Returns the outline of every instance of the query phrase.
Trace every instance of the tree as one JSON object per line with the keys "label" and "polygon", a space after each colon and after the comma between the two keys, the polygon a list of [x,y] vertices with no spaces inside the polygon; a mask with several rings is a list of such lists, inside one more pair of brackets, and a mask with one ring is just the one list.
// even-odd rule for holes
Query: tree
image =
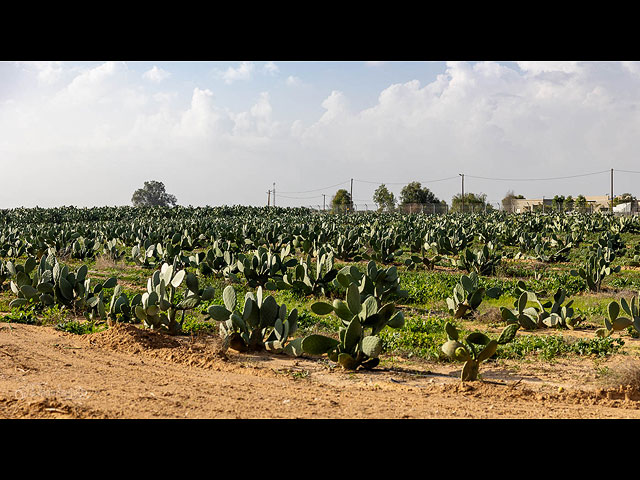
{"label": "tree", "polygon": [[552,205],[553,209],[560,211],[564,210],[563,209],[564,204],[565,200],[565,197],[561,195],[555,195],[552,201]]}
{"label": "tree", "polygon": [[440,201],[427,187],[422,187],[420,182],[414,181],[402,188],[400,195],[400,203],[403,205],[414,203],[422,204],[427,203],[440,203]]}
{"label": "tree", "polygon": [[571,195],[569,195],[565,198],[564,205],[564,211],[571,211],[574,209],[575,205],[575,201]]}
{"label": "tree", "polygon": [[[476,212],[487,209],[492,209],[494,208],[486,203],[486,194],[482,193],[478,194],[470,193],[465,193],[464,198],[464,212]],[[462,194],[456,194],[452,199],[452,203],[451,212],[457,212],[462,211]]]}
{"label": "tree", "polygon": [[581,194],[576,198],[575,205],[575,207],[578,212],[582,213],[586,213],[588,206],[586,198]]}
{"label": "tree", "polygon": [[162,182],[154,181],[144,181],[144,187],[135,191],[132,197],[132,202],[134,206],[175,206],[177,203],[176,196],[166,193],[164,184]]}
{"label": "tree", "polygon": [[373,196],[373,200],[378,206],[379,211],[385,210],[392,211],[395,206],[396,200],[393,193],[388,190],[385,184],[381,184],[375,191]]}
{"label": "tree", "polygon": [[522,195],[515,195],[514,190],[509,190],[505,196],[502,200],[502,204],[503,210],[511,212],[515,210],[516,204],[515,199],[522,199],[526,198]]}
{"label": "tree", "polygon": [[630,193],[624,193],[620,195],[615,197],[613,201],[613,206],[616,206],[622,203],[626,203],[635,201],[636,199],[637,198]]}
{"label": "tree", "polygon": [[331,205],[334,211],[343,211],[347,209],[351,206],[351,201],[352,203],[351,197],[348,191],[344,189],[339,189],[336,193],[332,199]]}

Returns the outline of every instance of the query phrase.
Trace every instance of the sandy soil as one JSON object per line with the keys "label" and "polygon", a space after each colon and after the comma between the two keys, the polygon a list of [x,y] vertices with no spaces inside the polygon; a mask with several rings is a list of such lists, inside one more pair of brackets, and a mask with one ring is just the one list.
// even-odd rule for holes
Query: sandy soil
{"label": "sandy soil", "polygon": [[384,367],[368,372],[346,372],[324,359],[287,357],[270,354],[242,354],[232,351],[221,353],[219,340],[216,336],[171,337],[127,325],[120,325],[96,334],[80,336],[58,331],[51,327],[3,323],[0,327],[0,418],[137,419],[149,418],[252,419],[619,419],[640,418],[640,392],[629,386],[603,386],[596,376],[597,368],[612,367],[632,362],[634,357],[621,355],[606,361],[589,358],[551,363],[529,361],[484,363],[481,368],[483,381],[459,382],[460,365],[414,362],[396,357],[385,357]]}

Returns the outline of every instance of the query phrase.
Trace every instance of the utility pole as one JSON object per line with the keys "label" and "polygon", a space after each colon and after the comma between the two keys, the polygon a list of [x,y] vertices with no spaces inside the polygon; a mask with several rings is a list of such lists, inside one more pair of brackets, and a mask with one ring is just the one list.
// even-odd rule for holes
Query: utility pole
{"label": "utility pole", "polygon": [[462,213],[464,213],[464,174],[459,174],[460,177],[461,175],[462,187],[462,198],[461,196],[462,204]]}
{"label": "utility pole", "polygon": [[273,184],[273,205],[275,208],[276,204],[276,198],[275,185],[275,181]]}
{"label": "utility pole", "polygon": [[323,198],[323,211],[327,210],[326,209],[326,194],[322,194]]}
{"label": "utility pole", "polygon": [[353,178],[351,178],[350,196],[350,210],[352,213],[353,209]]}
{"label": "utility pole", "polygon": [[611,188],[610,201],[610,213],[613,214],[613,210],[614,190],[614,170],[615,169],[611,168],[611,185],[610,190]]}
{"label": "utility pole", "polygon": [[270,199],[271,195],[269,194],[271,194],[271,190],[268,190],[268,206],[270,206]]}

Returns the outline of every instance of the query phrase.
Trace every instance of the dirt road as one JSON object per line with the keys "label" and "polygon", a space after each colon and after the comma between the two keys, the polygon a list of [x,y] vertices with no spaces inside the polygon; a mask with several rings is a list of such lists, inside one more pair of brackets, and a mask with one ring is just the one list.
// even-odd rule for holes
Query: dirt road
{"label": "dirt road", "polygon": [[598,384],[592,359],[560,361],[553,365],[531,362],[494,362],[482,364],[483,381],[461,383],[459,379],[460,365],[417,362],[387,356],[382,368],[369,372],[346,372],[323,359],[297,358],[267,354],[221,353],[218,337],[170,337],[123,324],[93,335],[73,335],[47,327],[5,323],[0,326],[0,418],[151,419],[155,418],[246,419],[563,419],[615,419],[640,418],[640,395],[636,389],[627,387],[605,388]]}

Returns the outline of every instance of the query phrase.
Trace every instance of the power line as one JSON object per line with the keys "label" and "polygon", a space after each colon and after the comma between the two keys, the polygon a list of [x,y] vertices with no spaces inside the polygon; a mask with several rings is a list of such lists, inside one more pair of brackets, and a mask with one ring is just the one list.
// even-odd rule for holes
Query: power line
{"label": "power line", "polygon": [[311,190],[301,191],[292,191],[278,192],[281,193],[299,194],[306,193],[310,193],[324,190],[348,183],[351,180],[346,180],[348,181],[341,182],[337,184],[326,187]]}
{"label": "power line", "polygon": [[[325,194],[310,196],[290,196],[281,194],[301,194],[319,192],[347,184],[354,181],[362,183],[381,185],[406,185],[412,182],[384,182],[355,179],[351,179],[336,184],[321,188],[302,191],[289,191],[279,192],[279,196],[286,199],[305,200],[319,198]],[[497,181],[549,181],[576,178],[602,174],[611,172],[610,170],[562,176],[541,178],[510,178],[488,177],[465,174],[468,178]],[[458,178],[460,174],[457,175],[438,179],[420,181],[421,184],[426,184],[456,179]],[[640,171],[626,170],[616,170],[615,171],[627,173],[635,173],[640,174]],[[272,191],[275,204],[275,187]],[[355,199],[352,201],[364,201]]]}
{"label": "power line", "polygon": [[[378,182],[354,179],[354,181],[357,181],[363,183],[375,184],[382,185],[382,184],[387,185],[406,185],[411,182]],[[458,177],[456,176],[454,177],[448,177],[440,179],[432,180],[421,181],[418,183],[431,183],[448,180],[453,179]]]}
{"label": "power line", "polygon": [[476,176],[465,174],[466,177],[488,180],[505,181],[544,181],[564,179],[574,178],[587,176],[601,174],[610,172],[610,170],[605,170],[603,171],[573,175],[557,177],[539,178],[500,178],[488,177]]}
{"label": "power line", "polygon": [[313,199],[322,197],[322,195],[311,196],[307,197],[306,197],[286,196],[279,193],[279,198],[294,199]]}

